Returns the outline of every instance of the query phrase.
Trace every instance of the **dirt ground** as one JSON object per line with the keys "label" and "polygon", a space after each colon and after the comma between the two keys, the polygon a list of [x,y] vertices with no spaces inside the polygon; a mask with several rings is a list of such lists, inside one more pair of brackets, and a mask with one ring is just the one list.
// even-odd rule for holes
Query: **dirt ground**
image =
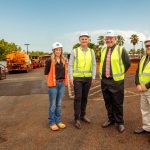
{"label": "dirt ground", "polygon": [[141,135],[137,135],[133,134],[134,129],[141,126],[140,100],[140,96],[136,91],[134,84],[134,76],[127,76],[125,82],[125,90],[124,113],[126,131],[120,135],[115,125],[105,129],[102,128],[101,125],[106,119],[106,110],[105,110],[103,98],[101,94],[100,83],[98,78],[95,85],[91,87],[91,88],[87,110],[87,116],[92,120],[91,124],[82,123],[82,129],[80,130],[74,128],[73,123],[73,99],[70,99],[68,95],[67,88],[62,104],[62,118],[64,123],[66,123],[67,127],[66,129],[55,132],[51,131],[48,125],[48,106],[49,106],[46,82],[43,73],[43,69],[35,69],[28,73],[11,74],[6,77],[8,78],[4,80],[0,80],[0,150],[150,150],[150,134]]}

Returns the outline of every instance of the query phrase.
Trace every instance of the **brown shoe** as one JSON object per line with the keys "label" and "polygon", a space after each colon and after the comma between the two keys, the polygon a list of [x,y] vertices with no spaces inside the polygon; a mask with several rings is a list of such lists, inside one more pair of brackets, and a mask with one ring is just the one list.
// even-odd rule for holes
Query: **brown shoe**
{"label": "brown shoe", "polygon": [[102,124],[103,129],[104,128],[110,127],[109,126],[114,124],[115,123],[109,120],[108,120],[106,121]]}
{"label": "brown shoe", "polygon": [[148,133],[150,133],[146,131],[142,128],[139,128],[135,130],[134,133],[137,134]]}
{"label": "brown shoe", "polygon": [[79,120],[76,120],[75,123],[76,124],[74,124],[77,129],[81,129],[81,124]]}
{"label": "brown shoe", "polygon": [[81,120],[87,123],[91,123],[91,120],[85,116],[80,118],[82,119]]}

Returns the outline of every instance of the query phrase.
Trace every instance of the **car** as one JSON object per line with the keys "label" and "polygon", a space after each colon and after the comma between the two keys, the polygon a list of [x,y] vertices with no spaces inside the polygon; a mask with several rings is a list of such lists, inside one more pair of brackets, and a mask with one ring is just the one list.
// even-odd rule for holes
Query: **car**
{"label": "car", "polygon": [[4,65],[0,64],[0,80],[5,79],[6,79],[6,77],[7,69]]}

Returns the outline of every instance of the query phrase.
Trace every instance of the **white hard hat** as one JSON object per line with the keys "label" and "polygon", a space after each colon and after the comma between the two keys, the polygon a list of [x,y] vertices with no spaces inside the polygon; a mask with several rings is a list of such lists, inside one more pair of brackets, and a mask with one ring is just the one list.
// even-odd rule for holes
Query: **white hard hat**
{"label": "white hard hat", "polygon": [[63,48],[63,45],[59,42],[55,42],[54,44],[53,42],[52,49],[60,48]]}
{"label": "white hard hat", "polygon": [[145,41],[143,42],[145,43],[149,41],[150,41],[150,37],[147,37]]}
{"label": "white hard hat", "polygon": [[105,35],[105,37],[115,37],[116,36],[113,30],[108,30]]}
{"label": "white hard hat", "polygon": [[86,32],[81,32],[79,37],[85,36],[89,37],[89,34]]}

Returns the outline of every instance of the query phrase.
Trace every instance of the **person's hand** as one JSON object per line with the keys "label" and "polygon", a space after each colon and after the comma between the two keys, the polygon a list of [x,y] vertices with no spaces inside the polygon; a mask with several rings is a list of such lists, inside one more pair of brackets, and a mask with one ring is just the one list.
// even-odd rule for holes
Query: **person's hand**
{"label": "person's hand", "polygon": [[74,80],[71,80],[69,81],[71,86],[74,86],[73,81]]}
{"label": "person's hand", "polygon": [[137,85],[136,87],[138,91],[138,92],[142,92],[142,89],[141,85]]}
{"label": "person's hand", "polygon": [[142,91],[143,92],[147,91],[147,89],[145,85],[143,84],[141,85]]}

